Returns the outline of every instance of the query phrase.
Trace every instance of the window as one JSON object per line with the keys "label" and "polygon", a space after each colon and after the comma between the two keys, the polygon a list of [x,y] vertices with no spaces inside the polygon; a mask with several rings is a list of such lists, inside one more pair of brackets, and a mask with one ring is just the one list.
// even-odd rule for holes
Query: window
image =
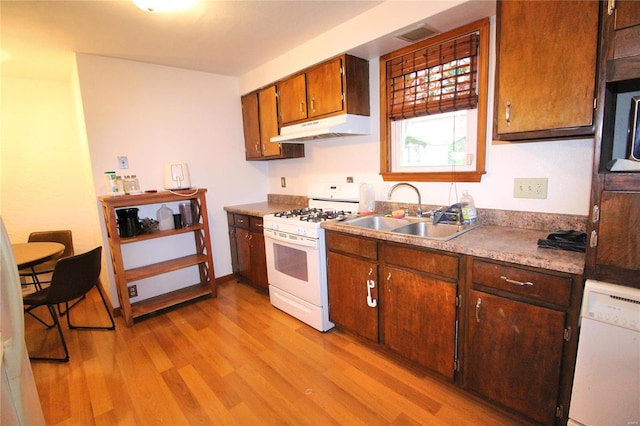
{"label": "window", "polygon": [[485,158],[487,107],[489,23],[488,18],[393,52],[380,58],[381,88],[380,94],[381,128],[381,174],[386,181],[456,181],[479,182],[485,171]]}

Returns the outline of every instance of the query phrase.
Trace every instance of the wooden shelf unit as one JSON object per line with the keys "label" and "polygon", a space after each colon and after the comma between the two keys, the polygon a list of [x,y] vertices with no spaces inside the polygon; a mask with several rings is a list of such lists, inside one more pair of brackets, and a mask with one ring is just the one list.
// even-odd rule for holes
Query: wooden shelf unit
{"label": "wooden shelf unit", "polygon": [[[202,188],[195,190],[165,191],[135,195],[115,196],[99,196],[103,209],[120,308],[128,328],[133,325],[136,318],[208,295],[215,297],[217,295],[206,202],[206,189]],[[191,201],[195,218],[195,225],[178,229],[161,231],[129,237],[121,238],[118,232],[116,209],[145,205]],[[196,252],[189,255],[125,270],[121,246],[158,238],[167,238],[192,232],[195,240]],[[129,283],[185,268],[198,265],[200,278],[199,283],[139,301],[131,304],[128,289]]]}

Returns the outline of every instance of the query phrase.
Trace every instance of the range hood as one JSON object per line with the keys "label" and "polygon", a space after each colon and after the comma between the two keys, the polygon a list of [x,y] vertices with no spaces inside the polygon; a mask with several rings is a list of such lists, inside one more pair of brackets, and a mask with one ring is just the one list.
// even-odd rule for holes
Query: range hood
{"label": "range hood", "polygon": [[293,125],[285,126],[280,129],[280,135],[270,138],[271,142],[281,143],[306,141],[334,137],[370,134],[370,117],[351,114],[343,114]]}

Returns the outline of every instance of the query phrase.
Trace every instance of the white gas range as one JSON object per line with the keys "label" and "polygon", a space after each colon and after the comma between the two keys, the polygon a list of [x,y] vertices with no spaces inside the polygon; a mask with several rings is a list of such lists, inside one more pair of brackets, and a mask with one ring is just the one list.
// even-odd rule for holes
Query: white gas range
{"label": "white gas range", "polygon": [[320,331],[327,331],[335,325],[329,321],[326,261],[325,238],[321,224],[326,221],[343,219],[347,215],[356,212],[358,208],[359,184],[315,184],[308,187],[309,206],[305,208],[277,213],[264,216],[263,220],[270,299],[271,304]]}

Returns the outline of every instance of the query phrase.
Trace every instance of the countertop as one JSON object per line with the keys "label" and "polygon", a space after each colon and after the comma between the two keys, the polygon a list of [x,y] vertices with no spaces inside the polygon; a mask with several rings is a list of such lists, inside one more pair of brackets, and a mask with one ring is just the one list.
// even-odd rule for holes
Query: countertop
{"label": "countertop", "polygon": [[360,236],[376,238],[390,241],[474,256],[567,273],[582,275],[584,270],[585,254],[583,253],[537,247],[538,239],[547,237],[549,232],[526,229],[487,225],[481,225],[449,241],[440,241],[414,236],[410,236],[346,225],[344,222],[332,221],[323,223],[322,227],[327,230],[338,231]]}
{"label": "countertop", "polygon": [[225,206],[224,210],[231,213],[237,213],[261,217],[265,215],[298,208],[304,207],[304,205],[283,203],[267,201],[248,204],[229,206]]}
{"label": "countertop", "polygon": [[[397,234],[346,225],[344,222],[332,221],[321,224],[324,229],[343,232],[351,234],[446,251],[550,270],[574,274],[583,275],[585,260],[585,253],[583,253],[537,247],[537,240],[546,238],[550,231],[537,230],[491,225],[482,225],[446,242],[418,237]],[[223,207],[225,211],[254,216],[262,216],[280,211],[303,207],[305,205],[268,201],[263,202]]]}

